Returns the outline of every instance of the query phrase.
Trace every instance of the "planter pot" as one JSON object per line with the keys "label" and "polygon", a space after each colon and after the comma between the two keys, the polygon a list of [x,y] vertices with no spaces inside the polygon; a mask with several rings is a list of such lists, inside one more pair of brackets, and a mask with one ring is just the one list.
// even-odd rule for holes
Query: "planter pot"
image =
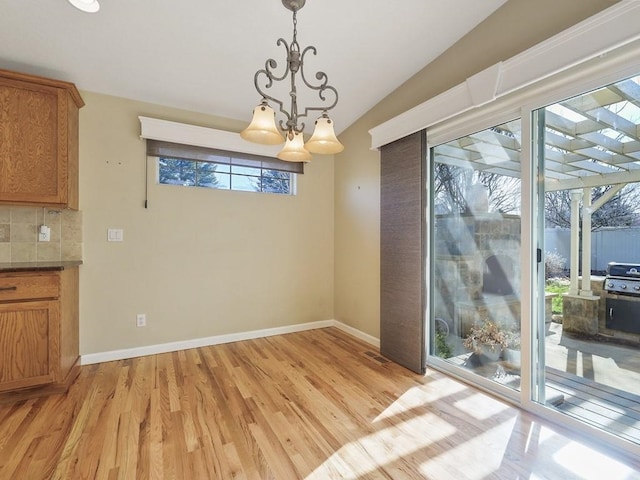
{"label": "planter pot", "polygon": [[502,353],[502,347],[498,345],[477,344],[477,352],[484,357],[489,361],[493,362],[498,361]]}
{"label": "planter pot", "polygon": [[512,367],[516,368],[520,368],[521,364],[521,351],[508,348],[504,350],[504,359],[507,364]]}

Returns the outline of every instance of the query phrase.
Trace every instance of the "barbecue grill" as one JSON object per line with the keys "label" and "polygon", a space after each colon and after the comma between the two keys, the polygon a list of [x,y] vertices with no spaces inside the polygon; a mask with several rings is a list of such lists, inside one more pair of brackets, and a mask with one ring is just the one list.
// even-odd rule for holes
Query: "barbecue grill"
{"label": "barbecue grill", "polygon": [[604,281],[603,289],[607,292],[606,305],[606,328],[631,333],[640,333],[640,264],[610,262],[607,267],[607,275]]}

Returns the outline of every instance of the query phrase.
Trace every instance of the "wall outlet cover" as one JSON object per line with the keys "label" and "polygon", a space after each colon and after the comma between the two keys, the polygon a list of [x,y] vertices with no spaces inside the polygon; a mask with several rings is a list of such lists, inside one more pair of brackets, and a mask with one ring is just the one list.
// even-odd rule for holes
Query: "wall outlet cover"
{"label": "wall outlet cover", "polygon": [[46,225],[40,225],[38,239],[41,242],[48,242],[50,241],[51,233],[51,228]]}

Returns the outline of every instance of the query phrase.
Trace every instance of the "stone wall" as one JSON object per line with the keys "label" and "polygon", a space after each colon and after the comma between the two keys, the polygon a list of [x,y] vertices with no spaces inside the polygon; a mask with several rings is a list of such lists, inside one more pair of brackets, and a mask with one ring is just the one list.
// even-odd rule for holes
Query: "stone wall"
{"label": "stone wall", "polygon": [[588,297],[573,295],[565,295],[563,298],[563,331],[588,336],[595,336],[598,332],[598,320],[601,302],[599,297]]}
{"label": "stone wall", "polygon": [[[564,295],[563,300],[563,330],[574,334],[586,336],[594,336],[599,335],[611,340],[618,340],[636,344],[640,344],[640,334],[636,334],[607,328],[606,323],[606,301],[609,295],[604,289],[604,276],[592,276],[591,281],[591,289],[594,297],[585,297]],[[640,312],[640,299],[631,298],[631,301],[638,301],[638,312]]]}
{"label": "stone wall", "polygon": [[[486,319],[491,319],[509,325],[520,325],[520,302],[519,297],[521,269],[520,264],[520,236],[521,220],[519,216],[496,213],[476,213],[459,215],[437,215],[436,220],[436,235],[435,290],[435,316],[453,322],[455,333],[465,336],[473,323]],[[488,276],[486,261],[493,256],[498,256],[509,263],[512,270],[506,275],[513,294],[506,295],[485,293],[483,283]]]}

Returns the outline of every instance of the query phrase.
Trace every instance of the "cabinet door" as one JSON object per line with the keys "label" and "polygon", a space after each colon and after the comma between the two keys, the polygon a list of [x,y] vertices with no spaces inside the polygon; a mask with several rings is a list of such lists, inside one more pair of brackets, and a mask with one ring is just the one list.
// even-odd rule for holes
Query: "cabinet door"
{"label": "cabinet door", "polygon": [[57,352],[58,322],[58,310],[56,302],[42,301],[34,301],[11,304],[0,304],[0,391],[15,389],[33,386],[51,382],[55,379],[55,368]]}
{"label": "cabinet door", "polygon": [[36,204],[64,204],[67,200],[67,177],[65,156],[67,155],[67,134],[65,121],[67,116],[66,93],[57,88],[9,79],[0,78],[0,201],[13,203]]}

